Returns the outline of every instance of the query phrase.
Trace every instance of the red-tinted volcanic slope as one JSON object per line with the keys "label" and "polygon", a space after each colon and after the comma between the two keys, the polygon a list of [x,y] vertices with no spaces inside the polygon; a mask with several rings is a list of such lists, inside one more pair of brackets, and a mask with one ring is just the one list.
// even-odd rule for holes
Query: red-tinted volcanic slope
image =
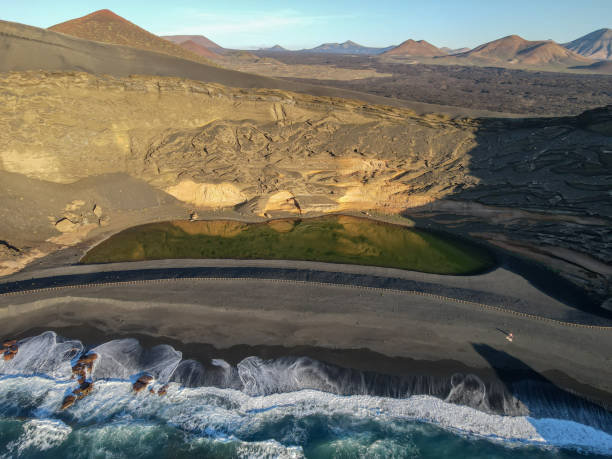
{"label": "red-tinted volcanic slope", "polygon": [[161,37],[179,45],[184,42],[191,41],[197,44],[202,47],[210,49],[217,53],[221,52],[224,48],[212,41],[206,37],[201,35],[170,35]]}
{"label": "red-tinted volcanic slope", "polygon": [[530,65],[542,65],[549,64],[576,65],[592,63],[593,61],[577,54],[552,41],[529,41],[524,39],[517,35],[511,35],[479,46],[467,52],[455,55],[459,58],[464,58],[493,63],[508,63]]}
{"label": "red-tinted volcanic slope", "polygon": [[157,36],[147,31],[107,9],[97,11],[85,16],[49,27],[50,30],[89,40],[106,43],[124,45],[174,56],[199,62],[207,62],[204,58],[173,43]]}
{"label": "red-tinted volcanic slope", "polygon": [[208,59],[223,59],[223,57],[218,54],[214,52],[210,49],[202,46],[195,42],[190,40],[182,42],[179,46],[193,53]]}
{"label": "red-tinted volcanic slope", "polygon": [[415,40],[410,39],[405,41],[398,46],[382,54],[384,55],[405,56],[426,57],[443,56],[447,54],[447,53],[424,40],[415,41]]}

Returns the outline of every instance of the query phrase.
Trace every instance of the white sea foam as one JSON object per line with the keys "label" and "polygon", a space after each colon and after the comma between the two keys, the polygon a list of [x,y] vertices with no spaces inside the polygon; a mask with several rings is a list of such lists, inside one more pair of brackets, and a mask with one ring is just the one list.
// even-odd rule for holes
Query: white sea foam
{"label": "white sea foam", "polygon": [[[260,431],[263,426],[291,417],[300,418],[315,415],[328,417],[342,415],[356,419],[368,419],[387,425],[403,421],[415,420],[434,424],[456,433],[519,445],[523,444],[571,448],[603,454],[612,454],[612,435],[572,421],[549,419],[535,419],[523,416],[514,417],[489,414],[468,407],[451,404],[431,396],[415,396],[405,399],[396,399],[368,396],[340,396],[312,390],[252,397],[240,391],[210,387],[188,388],[172,383],[166,396],[161,397],[145,392],[134,394],[128,381],[105,380],[96,382],[94,393],[76,403],[67,413],[76,423],[85,424],[110,422],[118,417],[128,420],[153,420],[175,426],[187,432],[217,439],[239,438]],[[22,393],[23,398],[38,399],[35,412],[50,417],[58,417],[61,400],[70,383],[37,377],[14,377],[0,377],[0,401],[10,394]]]}
{"label": "white sea foam", "polygon": [[48,331],[36,336],[24,339],[18,342],[18,353],[12,360],[6,361],[0,360],[0,374],[36,374],[47,375],[56,378],[69,377],[71,373],[71,369],[70,362],[72,358],[80,354],[84,348],[80,341],[72,340],[64,340],[53,332]]}
{"label": "white sea foam", "polygon": [[58,420],[46,419],[33,419],[23,424],[24,431],[18,440],[12,442],[7,445],[6,454],[2,456],[7,458],[21,455],[30,451],[38,453],[58,446],[65,441],[72,431],[70,427],[64,423]]}
{"label": "white sea foam", "polygon": [[[62,339],[51,331],[20,341],[18,354],[13,360],[0,363],[0,414],[38,419],[27,426],[21,443],[31,446],[37,430],[44,433],[39,437],[51,444],[68,430],[52,420],[60,417],[78,425],[109,425],[118,419],[159,422],[178,427],[183,431],[210,438],[239,440],[289,416],[298,419],[310,416],[330,417],[341,415],[357,420],[367,419],[388,425],[406,420],[428,422],[457,433],[509,443],[574,448],[612,455],[612,434],[572,421],[555,419],[537,419],[526,416],[502,416],[454,403],[468,397],[477,407],[486,403],[478,396],[485,391],[477,381],[467,381],[470,390],[462,389],[463,379],[454,385],[446,401],[430,396],[414,396],[402,399],[360,395],[342,396],[332,394],[350,388],[349,393],[362,393],[363,383],[343,380],[343,376],[325,370],[320,363],[307,358],[266,360],[248,356],[235,367],[217,359],[206,369],[197,361],[181,360],[182,354],[166,344],[145,349],[134,339],[114,340],[92,349],[99,355],[93,370],[94,391],[65,412],[58,411],[63,399],[78,384],[71,377],[70,361],[84,350],[81,342]],[[180,375],[170,387],[166,396],[161,397],[144,391],[135,395],[130,379],[145,371],[154,375],[156,388]],[[282,443],[300,444],[299,433]],[[205,384],[217,387],[185,387]]]}

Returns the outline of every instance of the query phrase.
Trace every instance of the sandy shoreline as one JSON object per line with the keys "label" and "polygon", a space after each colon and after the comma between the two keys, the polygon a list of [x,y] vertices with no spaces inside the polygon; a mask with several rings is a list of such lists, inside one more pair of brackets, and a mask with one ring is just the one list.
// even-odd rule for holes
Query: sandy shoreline
{"label": "sandy shoreline", "polygon": [[[301,353],[316,359],[346,367],[391,374],[420,371],[449,373],[466,369],[485,376],[501,372],[518,375],[525,372],[544,377],[560,387],[612,404],[612,330],[567,326],[548,321],[535,320],[506,312],[476,308],[472,305],[404,292],[366,289],[345,285],[329,285],[256,279],[177,279],[172,281],[129,285],[94,285],[0,296],[0,333],[2,337],[31,335],[38,331],[51,329],[93,344],[116,337],[148,337],[150,344],[163,342],[174,345],[190,359],[224,358],[231,362],[254,353],[262,357]],[[479,277],[484,289],[498,293],[518,292],[532,305],[569,308],[542,294],[511,273],[498,270]],[[517,338],[511,345],[506,341],[502,331],[512,330]],[[478,281],[467,277],[454,277],[452,282],[458,284]],[[483,348],[492,350],[494,358],[478,351]],[[372,268],[352,267],[355,272]]]}

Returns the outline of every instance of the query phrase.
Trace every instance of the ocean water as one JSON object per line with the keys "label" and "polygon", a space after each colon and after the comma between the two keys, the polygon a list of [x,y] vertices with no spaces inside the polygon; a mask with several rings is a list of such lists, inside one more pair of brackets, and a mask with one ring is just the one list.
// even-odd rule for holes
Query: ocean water
{"label": "ocean water", "polygon": [[[534,397],[542,392],[517,388],[517,394],[482,394],[492,388],[471,377],[453,375],[447,388],[443,380],[408,383],[330,367],[310,359],[290,358],[265,361],[252,356],[233,366],[221,360],[201,363],[182,359],[181,353],[166,344],[145,350],[136,340],[125,339],[108,342],[89,350],[76,340],[63,339],[51,331],[20,341],[18,354],[12,361],[0,362],[0,457],[289,457],[393,457],[424,458],[455,457],[494,458],[536,458],[609,457],[612,453],[612,412],[557,397],[537,405]],[[79,385],[71,376],[71,365],[82,352],[92,351],[99,355],[90,376],[95,390],[66,410],[60,411],[62,399]],[[155,378],[149,389],[135,394],[131,384],[145,371]],[[391,383],[399,387],[394,397],[375,395]],[[167,383],[167,395],[155,393]],[[501,397],[506,402],[490,403]]]}

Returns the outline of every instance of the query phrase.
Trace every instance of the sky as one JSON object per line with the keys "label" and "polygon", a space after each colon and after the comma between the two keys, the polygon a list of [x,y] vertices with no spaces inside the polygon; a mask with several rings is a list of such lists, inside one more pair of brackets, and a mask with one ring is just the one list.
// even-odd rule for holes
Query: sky
{"label": "sky", "polygon": [[84,15],[99,9],[108,9],[157,35],[186,34],[203,35],[224,47],[238,49],[254,49],[278,44],[289,49],[311,48],[322,43],[352,40],[365,46],[384,47],[398,44],[407,39],[424,39],[437,46],[454,48],[471,47],[512,34],[517,34],[528,40],[551,39],[561,43],[570,41],[600,28],[612,28],[612,0],[369,0],[318,0],[298,1],[260,0],[256,1],[236,0],[227,1],[165,0],[86,0],[30,0],[26,1],[0,0],[0,19],[41,27],[45,27]]}

